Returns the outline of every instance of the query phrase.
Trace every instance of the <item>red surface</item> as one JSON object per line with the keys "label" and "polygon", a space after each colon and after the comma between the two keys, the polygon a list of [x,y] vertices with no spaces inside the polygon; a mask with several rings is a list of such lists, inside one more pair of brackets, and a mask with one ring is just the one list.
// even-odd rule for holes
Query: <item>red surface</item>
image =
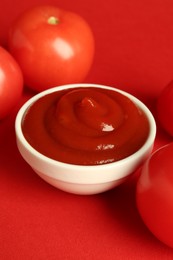
{"label": "red surface", "polygon": [[[24,161],[19,154],[16,147],[14,131],[14,119],[18,108],[28,97],[24,94],[21,102],[10,117],[0,123],[0,259],[10,260],[37,259],[85,259],[105,259],[128,259],[132,260],[145,259],[173,259],[173,250],[158,241],[148,230],[140,219],[135,202],[135,188],[137,174],[124,184],[107,193],[90,196],[79,196],[66,193],[56,189],[40,179]],[[94,64],[85,82],[101,83],[118,87],[135,95],[145,102],[154,114],[155,101],[162,88],[173,78],[173,4],[172,0],[153,0],[139,1],[115,0],[105,1],[101,0],[91,1],[72,1],[68,0],[60,1],[50,0],[46,1],[36,0],[27,1],[15,0],[0,0],[0,44],[5,45],[8,27],[12,21],[21,11],[35,3],[56,3],[60,6],[79,13],[87,19],[94,31],[96,42],[96,54]],[[172,140],[158,127],[158,131],[154,149]]]}

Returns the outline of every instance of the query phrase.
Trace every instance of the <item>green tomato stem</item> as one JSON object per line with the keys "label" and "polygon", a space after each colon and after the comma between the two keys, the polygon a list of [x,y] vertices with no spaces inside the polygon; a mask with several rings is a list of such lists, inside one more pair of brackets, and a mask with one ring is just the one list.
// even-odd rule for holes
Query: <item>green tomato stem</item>
{"label": "green tomato stem", "polygon": [[48,21],[48,24],[55,25],[57,25],[59,22],[58,18],[54,16],[50,16],[52,17],[49,17],[47,21]]}

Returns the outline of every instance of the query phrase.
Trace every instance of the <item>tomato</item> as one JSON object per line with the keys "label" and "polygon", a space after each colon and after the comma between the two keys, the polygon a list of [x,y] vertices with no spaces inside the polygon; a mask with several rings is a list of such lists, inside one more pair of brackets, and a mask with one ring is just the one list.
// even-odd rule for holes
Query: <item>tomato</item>
{"label": "tomato", "polygon": [[15,60],[11,55],[11,54],[7,52],[4,48],[0,47],[0,119],[2,119],[8,115],[17,103],[21,96],[23,88],[23,78],[22,73],[19,66]]}
{"label": "tomato", "polygon": [[172,136],[173,136],[173,81],[171,81],[162,91],[157,101],[157,112],[158,120],[166,132]]}
{"label": "tomato", "polygon": [[166,244],[171,247],[173,247],[173,158],[173,141],[167,145],[162,147],[153,153],[144,165],[140,176],[137,183],[136,197],[138,210],[144,222],[149,229],[158,239]]}
{"label": "tomato", "polygon": [[26,11],[14,22],[9,31],[8,44],[9,50],[17,60],[23,72],[24,78],[26,85],[38,92],[48,88],[64,84],[80,82],[84,80],[89,71],[92,64],[94,53],[94,37],[89,25],[82,17],[77,14],[63,10],[53,6],[41,5]]}

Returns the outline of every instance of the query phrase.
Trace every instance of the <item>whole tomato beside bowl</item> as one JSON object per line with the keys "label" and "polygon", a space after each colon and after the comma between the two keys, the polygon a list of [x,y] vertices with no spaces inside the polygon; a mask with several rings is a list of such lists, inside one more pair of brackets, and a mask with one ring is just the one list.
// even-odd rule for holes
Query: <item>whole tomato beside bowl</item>
{"label": "whole tomato beside bowl", "polygon": [[162,147],[153,153],[146,162],[143,167],[139,178],[137,184],[136,196],[137,204],[138,209],[142,219],[151,232],[161,241],[171,247],[173,247],[173,184],[173,147],[173,143],[171,143]]}
{"label": "whole tomato beside bowl", "polygon": [[159,96],[157,100],[157,104],[156,108],[157,110],[157,114],[158,120],[163,128],[169,135],[173,136],[173,81],[171,81],[168,85],[164,87]]}
{"label": "whole tomato beside bowl", "polygon": [[80,15],[60,9],[54,6],[44,5],[34,7],[22,13],[12,25],[9,32],[8,43],[9,50],[18,62],[22,70],[24,76],[25,84],[29,87],[38,92],[45,90],[45,89],[63,84],[82,82],[88,73],[92,64],[94,53],[94,37],[90,27],[88,24]]}
{"label": "whole tomato beside bowl", "polygon": [[16,105],[22,94],[23,88],[23,78],[21,70],[19,66],[15,60],[11,55],[11,54],[7,52],[4,48],[0,47],[0,120],[6,117],[11,111],[15,105]]}

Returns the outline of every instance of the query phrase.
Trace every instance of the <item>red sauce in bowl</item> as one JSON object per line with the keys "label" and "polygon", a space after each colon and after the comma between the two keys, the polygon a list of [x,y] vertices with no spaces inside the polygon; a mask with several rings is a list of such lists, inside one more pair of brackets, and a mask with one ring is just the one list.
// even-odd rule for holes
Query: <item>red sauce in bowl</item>
{"label": "red sauce in bowl", "polygon": [[127,97],[116,91],[93,87],[77,88],[57,91],[46,95],[40,98],[29,107],[24,116],[22,123],[22,130],[25,137],[29,144],[39,152],[46,156],[58,161],[72,164],[83,165],[99,165],[114,162],[125,158],[131,155],[142,147],[148,136],[149,132],[149,123],[144,113]]}

